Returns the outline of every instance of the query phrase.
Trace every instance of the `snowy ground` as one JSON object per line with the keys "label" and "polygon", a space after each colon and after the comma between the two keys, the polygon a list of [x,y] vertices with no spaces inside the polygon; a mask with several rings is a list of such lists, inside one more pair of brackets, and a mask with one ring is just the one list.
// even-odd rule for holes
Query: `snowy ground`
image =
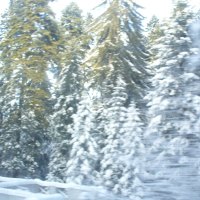
{"label": "snowy ground", "polygon": [[87,186],[83,186],[72,184],[66,184],[54,182],[40,181],[42,180],[32,179],[20,179],[12,178],[0,177],[0,200],[99,200],[117,200],[119,199],[115,197],[102,188],[100,187]]}

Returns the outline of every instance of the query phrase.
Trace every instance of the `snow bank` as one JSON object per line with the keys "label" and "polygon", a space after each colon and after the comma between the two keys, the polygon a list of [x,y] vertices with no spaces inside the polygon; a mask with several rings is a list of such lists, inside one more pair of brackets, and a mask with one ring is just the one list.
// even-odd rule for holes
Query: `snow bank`
{"label": "snow bank", "polygon": [[20,179],[14,178],[0,177],[0,200],[121,200],[101,187],[90,186],[86,186],[74,184],[67,184],[55,182],[42,181],[38,179]]}

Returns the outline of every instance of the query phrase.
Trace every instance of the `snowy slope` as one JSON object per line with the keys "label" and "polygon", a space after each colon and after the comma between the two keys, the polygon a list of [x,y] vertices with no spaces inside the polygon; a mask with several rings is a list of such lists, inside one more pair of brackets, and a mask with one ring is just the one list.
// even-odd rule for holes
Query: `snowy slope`
{"label": "snowy slope", "polygon": [[74,184],[65,184],[61,183],[53,182],[42,181],[37,179],[22,179],[12,178],[0,177],[0,200],[99,200],[97,199],[106,200],[119,200],[119,198],[118,198],[107,192],[107,191],[100,187],[88,186],[82,186]]}

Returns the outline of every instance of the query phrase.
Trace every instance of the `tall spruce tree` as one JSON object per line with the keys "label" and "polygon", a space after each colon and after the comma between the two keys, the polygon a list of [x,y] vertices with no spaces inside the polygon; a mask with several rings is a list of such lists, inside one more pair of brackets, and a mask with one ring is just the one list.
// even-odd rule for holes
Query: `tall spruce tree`
{"label": "tall spruce tree", "polygon": [[[154,44],[156,43],[156,39],[157,40],[163,36],[163,32],[160,27],[161,27],[164,22],[160,22],[160,20],[155,16],[153,16],[150,20],[147,25],[147,39],[146,37],[148,49],[149,55],[149,62],[153,62],[156,56],[159,52],[156,48],[154,50]],[[155,70],[153,69],[150,67],[151,70]]]}
{"label": "tall spruce tree", "polygon": [[140,6],[133,2],[129,0],[115,0],[109,1],[110,6],[106,11],[91,24],[89,30],[93,36],[93,43],[91,49],[88,54],[85,64],[91,70],[91,74],[93,78],[94,85],[96,82],[96,88],[101,92],[102,98],[109,98],[109,94],[112,92],[113,86],[120,75],[122,77],[126,84],[126,89],[129,97],[139,101],[143,93],[143,89],[145,88],[145,83],[144,78],[147,74],[145,67],[145,59],[146,57],[144,43],[144,38],[142,34],[142,27],[141,22],[143,18],[138,12]]}
{"label": "tall spruce tree", "polygon": [[142,121],[141,123],[140,114],[133,103],[129,104],[128,109],[125,105],[128,96],[126,92],[126,85],[120,77],[118,80],[118,86],[116,86],[108,103],[106,106],[107,110],[106,122],[104,125],[104,136],[104,141],[102,151],[102,158],[100,164],[100,172],[102,184],[116,193],[131,199],[142,199],[143,191],[143,185],[141,177],[143,166],[142,159],[144,152],[144,147],[142,139],[142,135],[144,127]]}
{"label": "tall spruce tree", "polygon": [[61,20],[61,25],[64,37],[63,44],[65,48],[61,56],[62,64],[62,69],[59,75],[57,83],[56,94],[56,100],[54,108],[54,113],[52,116],[51,129],[51,134],[54,139],[52,144],[52,148],[50,161],[49,166],[49,173],[48,178],[51,180],[66,181],[66,175],[67,166],[66,164],[69,158],[69,152],[71,148],[71,131],[74,120],[72,116],[77,112],[77,106],[80,100],[81,92],[83,89],[83,71],[80,65],[84,56],[84,52],[87,47],[87,43],[88,37],[85,33],[84,26],[84,21],[81,12],[82,12],[75,2],[73,2],[64,9],[63,14]]}
{"label": "tall spruce tree", "polygon": [[150,44],[161,36],[160,23],[160,21],[154,14],[147,24],[147,33],[148,41]]}
{"label": "tall spruce tree", "polygon": [[115,192],[119,192],[118,182],[122,175],[123,168],[124,166],[119,157],[122,156],[122,137],[124,136],[124,132],[123,125],[125,123],[126,117],[126,110],[125,106],[124,106],[127,100],[127,95],[125,87],[126,85],[123,81],[123,80],[119,78],[118,80],[118,84],[115,88],[110,99],[107,106],[108,112],[107,116],[106,117],[108,121],[108,122],[105,126],[105,131],[106,137],[104,142],[104,146],[102,150],[103,158],[102,156],[101,163],[101,167],[100,172],[102,179],[102,184],[103,184],[108,188],[114,190]]}
{"label": "tall spruce tree", "polygon": [[122,195],[131,199],[143,199],[144,195],[144,185],[142,177],[144,168],[144,160],[145,148],[143,140],[144,124],[145,123],[141,120],[139,111],[136,107],[135,104],[131,102],[127,109],[126,113],[125,122],[122,127],[122,129],[124,133],[122,136],[122,142],[121,146],[122,150],[121,162],[124,162],[123,166],[122,174],[119,180],[118,187],[118,189]]}
{"label": "tall spruce tree", "polygon": [[3,97],[1,103],[1,107],[3,116],[2,127],[2,131],[0,136],[1,158],[0,174],[4,176],[21,177],[38,177],[43,178],[47,172],[47,161],[48,163],[47,153],[45,149],[49,139],[47,131],[48,123],[47,119],[49,91],[46,73],[49,65],[54,65],[58,61],[57,56],[59,48],[59,30],[53,18],[53,14],[48,6],[49,0],[40,0],[36,1],[30,0],[14,0],[10,2],[6,23],[7,28],[0,43],[1,58],[2,64],[1,73],[4,77],[4,81],[1,89]]}
{"label": "tall spruce tree", "polygon": [[193,127],[194,121],[198,119],[198,114],[194,111],[196,106],[193,101],[198,102],[199,96],[192,91],[189,83],[194,84],[194,80],[199,79],[196,73],[188,73],[192,68],[196,70],[196,66],[191,68],[191,57],[196,51],[192,46],[192,39],[189,34],[189,29],[193,15],[189,8],[187,1],[176,1],[172,15],[169,21],[162,28],[164,35],[158,39],[154,47],[158,52],[157,56],[152,65],[155,69],[155,75],[152,79],[153,90],[146,97],[149,101],[149,124],[144,138],[146,142],[146,184],[145,199],[191,199],[198,199],[199,193],[197,186],[199,182],[197,178],[199,163],[199,157],[191,156],[195,151],[199,152],[199,131],[194,131]]}
{"label": "tall spruce tree", "polygon": [[98,172],[96,171],[96,167],[98,159],[98,154],[99,150],[95,136],[94,127],[95,122],[93,106],[92,100],[87,93],[82,95],[82,99],[79,104],[77,113],[73,116],[74,122],[72,129],[72,138],[70,142],[71,146],[70,156],[67,163],[65,175],[66,182],[73,182],[78,184],[91,185],[97,185]]}
{"label": "tall spruce tree", "polygon": [[[84,63],[88,71],[89,77],[91,77],[90,83],[90,87],[99,94],[97,109],[103,107],[107,112],[106,117],[104,114],[104,119],[100,118],[104,125],[99,121],[97,122],[102,124],[101,125],[99,130],[104,132],[101,139],[103,141],[101,144],[102,149],[101,153],[100,170],[102,184],[113,191],[130,197],[130,192],[126,191],[135,191],[128,183],[122,190],[120,186],[123,176],[129,176],[133,177],[136,175],[130,175],[130,171],[136,168],[132,165],[130,170],[128,170],[128,163],[130,162],[123,163],[121,158],[126,154],[122,147],[128,146],[127,148],[131,149],[134,148],[134,144],[126,144],[123,138],[127,134],[132,134],[127,131],[129,126],[126,122],[126,118],[129,116],[127,108],[130,104],[135,105],[137,111],[132,115],[138,114],[133,121],[133,124],[138,122],[138,126],[142,125],[136,120],[141,117],[144,121],[144,104],[142,100],[146,86],[146,81],[148,73],[145,67],[145,62],[146,56],[141,23],[142,17],[138,12],[140,6],[129,0],[114,0],[108,2],[108,9],[91,24],[88,30],[90,31],[93,37],[92,44]],[[133,134],[137,137],[142,137],[139,127]],[[129,159],[132,159],[130,155]],[[125,166],[127,170],[124,170]]]}

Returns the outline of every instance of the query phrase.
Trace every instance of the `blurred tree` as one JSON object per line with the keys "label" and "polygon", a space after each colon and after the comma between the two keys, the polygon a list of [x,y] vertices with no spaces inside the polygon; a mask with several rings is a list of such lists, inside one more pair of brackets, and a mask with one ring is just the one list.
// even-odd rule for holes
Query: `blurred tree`
{"label": "blurred tree", "polygon": [[[147,43],[149,54],[149,62],[153,62],[156,56],[159,53],[157,48],[156,50],[154,47],[156,43],[159,43],[159,39],[164,35],[163,31],[161,29],[162,23],[164,23],[165,22],[160,22],[158,18],[155,16],[153,16],[150,20],[147,25]],[[151,70],[155,70],[153,69],[150,67]]]}
{"label": "blurred tree", "polygon": [[[199,178],[194,178],[198,173],[198,166],[196,165],[200,160],[194,162],[195,158],[191,157],[192,152],[196,151],[196,143],[194,146],[194,140],[199,141],[199,131],[196,132],[192,127],[194,123],[194,109],[196,106],[193,100],[198,98],[192,91],[189,83],[194,83],[197,76],[191,73],[187,73],[191,70],[191,58],[195,53],[196,50],[193,48],[191,35],[189,35],[191,23],[193,16],[189,4],[185,1],[176,1],[172,15],[169,21],[160,27],[164,34],[156,42],[153,48],[158,52],[151,66],[155,68],[155,75],[152,79],[153,88],[146,97],[149,101],[149,124],[146,131],[144,139],[146,142],[146,183],[145,199],[194,199],[198,199],[199,193],[196,184]],[[190,163],[194,163],[193,167]]]}

